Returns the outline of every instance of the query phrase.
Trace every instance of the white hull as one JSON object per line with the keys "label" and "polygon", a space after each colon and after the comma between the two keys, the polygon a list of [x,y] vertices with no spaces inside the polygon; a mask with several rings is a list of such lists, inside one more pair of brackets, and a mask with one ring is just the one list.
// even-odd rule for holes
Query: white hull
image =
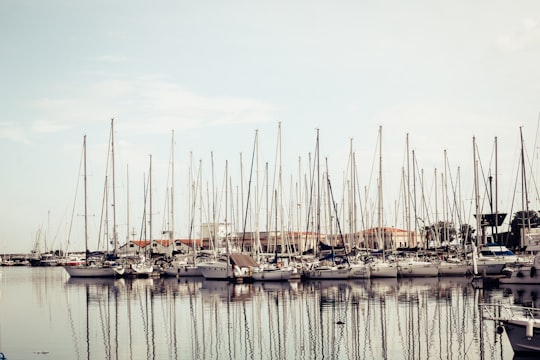
{"label": "white hull", "polygon": [[403,261],[398,263],[398,270],[399,276],[404,277],[434,277],[438,276],[438,269],[435,263],[424,261]]}
{"label": "white hull", "polygon": [[442,277],[447,276],[465,276],[472,273],[472,266],[464,262],[463,263],[447,262],[441,262],[438,266],[438,275]]}
{"label": "white hull", "polygon": [[304,271],[304,276],[309,279],[348,279],[350,275],[350,267],[330,266],[320,266],[313,269]]}
{"label": "white hull", "polygon": [[375,262],[370,264],[370,274],[371,278],[397,278],[398,272],[397,266],[393,263],[383,262]]}
{"label": "white hull", "polygon": [[167,276],[186,277],[199,277],[203,276],[203,275],[200,269],[195,265],[189,265],[185,264],[187,265],[173,265],[169,267],[164,270],[164,274]]}
{"label": "white hull", "polygon": [[537,269],[530,266],[525,266],[518,269],[513,270],[510,276],[506,277],[499,278],[499,283],[504,284],[527,284],[529,285],[540,284],[540,269]]}
{"label": "white hull", "polygon": [[126,269],[124,274],[128,276],[139,277],[148,277],[152,275],[154,270],[153,265],[151,265],[143,263],[137,263],[135,264],[131,264],[129,268]]}
{"label": "white hull", "polygon": [[478,274],[483,275],[481,274],[490,275],[497,275],[501,274],[503,269],[506,265],[506,261],[502,260],[493,259],[477,259],[477,268]]}
{"label": "white hull", "polygon": [[359,264],[352,263],[354,264],[351,264],[349,277],[353,279],[366,279],[370,278],[370,269],[369,265],[365,264],[357,263]]}
{"label": "white hull", "polygon": [[68,274],[72,277],[86,277],[90,278],[95,277],[119,277],[123,275],[124,269],[120,267],[104,267],[92,265],[88,266],[82,265],[84,266],[65,266],[64,268]]}
{"label": "white hull", "polygon": [[540,256],[536,255],[534,258],[532,263],[527,265],[517,265],[508,268],[510,275],[506,277],[499,279],[499,282],[503,284],[526,284],[530,285],[535,284],[540,284]]}
{"label": "white hull", "polygon": [[252,276],[253,280],[258,281],[288,281],[291,277],[293,273],[293,268],[261,268],[253,271]]}
{"label": "white hull", "polygon": [[197,266],[200,271],[202,275],[205,279],[220,280],[227,280],[233,278],[233,272],[232,267],[225,262],[221,261],[209,261],[207,262],[199,263]]}

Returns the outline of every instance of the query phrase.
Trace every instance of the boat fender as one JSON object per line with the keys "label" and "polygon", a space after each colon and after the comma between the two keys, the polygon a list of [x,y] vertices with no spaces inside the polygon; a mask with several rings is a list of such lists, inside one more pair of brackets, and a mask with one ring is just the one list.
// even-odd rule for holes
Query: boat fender
{"label": "boat fender", "polygon": [[533,266],[532,266],[530,271],[530,275],[531,277],[535,277],[536,275],[536,268]]}
{"label": "boat fender", "polygon": [[534,330],[534,319],[529,319],[526,326],[526,336],[530,341],[533,336]]}
{"label": "boat fender", "polygon": [[497,334],[502,334],[504,331],[504,327],[500,325],[498,326],[497,326],[496,330]]}
{"label": "boat fender", "polygon": [[523,273],[520,271],[519,271],[516,276],[519,278],[522,278],[523,277]]}

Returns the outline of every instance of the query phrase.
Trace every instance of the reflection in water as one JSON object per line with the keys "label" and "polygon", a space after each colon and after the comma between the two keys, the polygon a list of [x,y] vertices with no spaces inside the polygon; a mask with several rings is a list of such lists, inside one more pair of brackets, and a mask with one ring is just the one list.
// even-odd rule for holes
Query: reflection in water
{"label": "reflection in water", "polygon": [[[493,322],[482,322],[477,303],[488,301],[508,301],[509,293],[501,291],[474,290],[466,278],[422,278],[333,281],[317,281],[273,283],[233,284],[227,282],[185,278],[131,279],[67,279],[54,269],[40,269],[39,281],[30,281],[42,309],[55,318],[39,320],[55,324],[57,333],[48,340],[46,349],[54,359],[235,359],[243,358],[272,359],[310,358],[315,359],[426,359],[430,358],[459,359],[467,358],[510,359],[513,351],[502,336],[496,334]],[[15,355],[18,350],[2,341],[3,353]],[[3,279],[2,293],[17,281]],[[17,324],[1,322],[0,334],[6,334],[5,327]],[[6,304],[2,300],[2,315]],[[32,358],[25,355],[17,358]]]}

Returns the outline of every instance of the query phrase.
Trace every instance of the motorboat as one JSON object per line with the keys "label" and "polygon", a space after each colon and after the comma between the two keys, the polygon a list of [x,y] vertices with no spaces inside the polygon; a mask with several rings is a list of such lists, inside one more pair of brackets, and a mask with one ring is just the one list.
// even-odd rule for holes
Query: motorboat
{"label": "motorboat", "polygon": [[487,243],[480,248],[476,261],[477,265],[477,270],[479,274],[494,275],[500,274],[505,266],[514,264],[520,261],[519,257],[505,246],[493,243]]}
{"label": "motorboat", "polygon": [[503,271],[506,276],[499,279],[499,283],[504,284],[540,284],[540,255],[536,255],[533,259],[531,263],[516,263],[511,266],[507,266]]}
{"label": "motorboat", "polygon": [[533,356],[537,359],[540,355],[540,322],[539,313],[540,309],[506,304],[482,304],[483,318],[497,322],[497,333],[506,333],[508,339],[516,356]]}

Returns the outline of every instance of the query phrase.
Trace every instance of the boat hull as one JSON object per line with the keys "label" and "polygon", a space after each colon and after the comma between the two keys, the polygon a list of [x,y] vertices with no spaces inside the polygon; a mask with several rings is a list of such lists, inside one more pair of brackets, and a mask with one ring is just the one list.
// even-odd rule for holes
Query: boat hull
{"label": "boat hull", "polygon": [[201,270],[195,265],[180,265],[176,266],[174,265],[169,267],[164,270],[164,274],[167,276],[186,277],[199,277],[203,276]]}
{"label": "boat hull", "polygon": [[135,263],[137,264],[132,264],[127,268],[126,269],[124,273],[124,276],[138,277],[149,277],[153,275],[154,269],[153,265],[142,263]]}
{"label": "boat hull", "polygon": [[434,263],[428,262],[418,261],[413,262],[402,262],[398,263],[398,272],[400,277],[438,277],[438,268]]}
{"label": "boat hull", "polygon": [[370,278],[397,278],[398,274],[398,270],[396,265],[391,263],[383,262],[375,262],[370,265]]}
{"label": "boat hull", "polygon": [[465,276],[472,273],[472,267],[465,263],[449,263],[443,262],[438,265],[438,275],[442,277],[449,276]]}
{"label": "boat hull", "polygon": [[202,275],[205,279],[216,280],[227,280],[233,278],[233,271],[231,266],[224,262],[218,261],[211,261],[209,262],[199,263],[197,266],[200,271]]}
{"label": "boat hull", "polygon": [[370,278],[370,268],[368,265],[364,264],[351,264],[350,272],[349,277],[352,279],[366,279]]}
{"label": "boat hull", "polygon": [[85,277],[89,278],[96,277],[119,277],[123,275],[125,269],[118,267],[111,267],[89,266],[64,266],[64,268],[68,274],[72,277]]}
{"label": "boat hull", "polygon": [[350,275],[350,267],[339,268],[341,267],[321,267],[319,268],[315,268],[311,270],[308,270],[304,272],[305,277],[309,279],[349,279]]}
{"label": "boat hull", "polygon": [[540,256],[535,256],[533,260],[532,264],[526,265],[515,265],[507,268],[509,275],[500,279],[499,282],[502,284],[514,284],[529,285],[540,284]]}
{"label": "boat hull", "polygon": [[533,332],[533,336],[529,337],[527,335],[527,319],[522,320],[512,320],[502,321],[507,335],[515,354],[518,355],[523,355],[532,356],[530,355],[540,356],[540,320],[536,320],[534,323]]}
{"label": "boat hull", "polygon": [[477,263],[477,268],[478,274],[494,275],[498,275],[502,273],[503,268],[506,266],[506,262],[503,260],[504,261],[498,260],[478,260]]}
{"label": "boat hull", "polygon": [[275,269],[265,269],[257,270],[252,273],[252,277],[254,281],[288,281],[291,277],[293,273],[293,268],[277,268]]}

